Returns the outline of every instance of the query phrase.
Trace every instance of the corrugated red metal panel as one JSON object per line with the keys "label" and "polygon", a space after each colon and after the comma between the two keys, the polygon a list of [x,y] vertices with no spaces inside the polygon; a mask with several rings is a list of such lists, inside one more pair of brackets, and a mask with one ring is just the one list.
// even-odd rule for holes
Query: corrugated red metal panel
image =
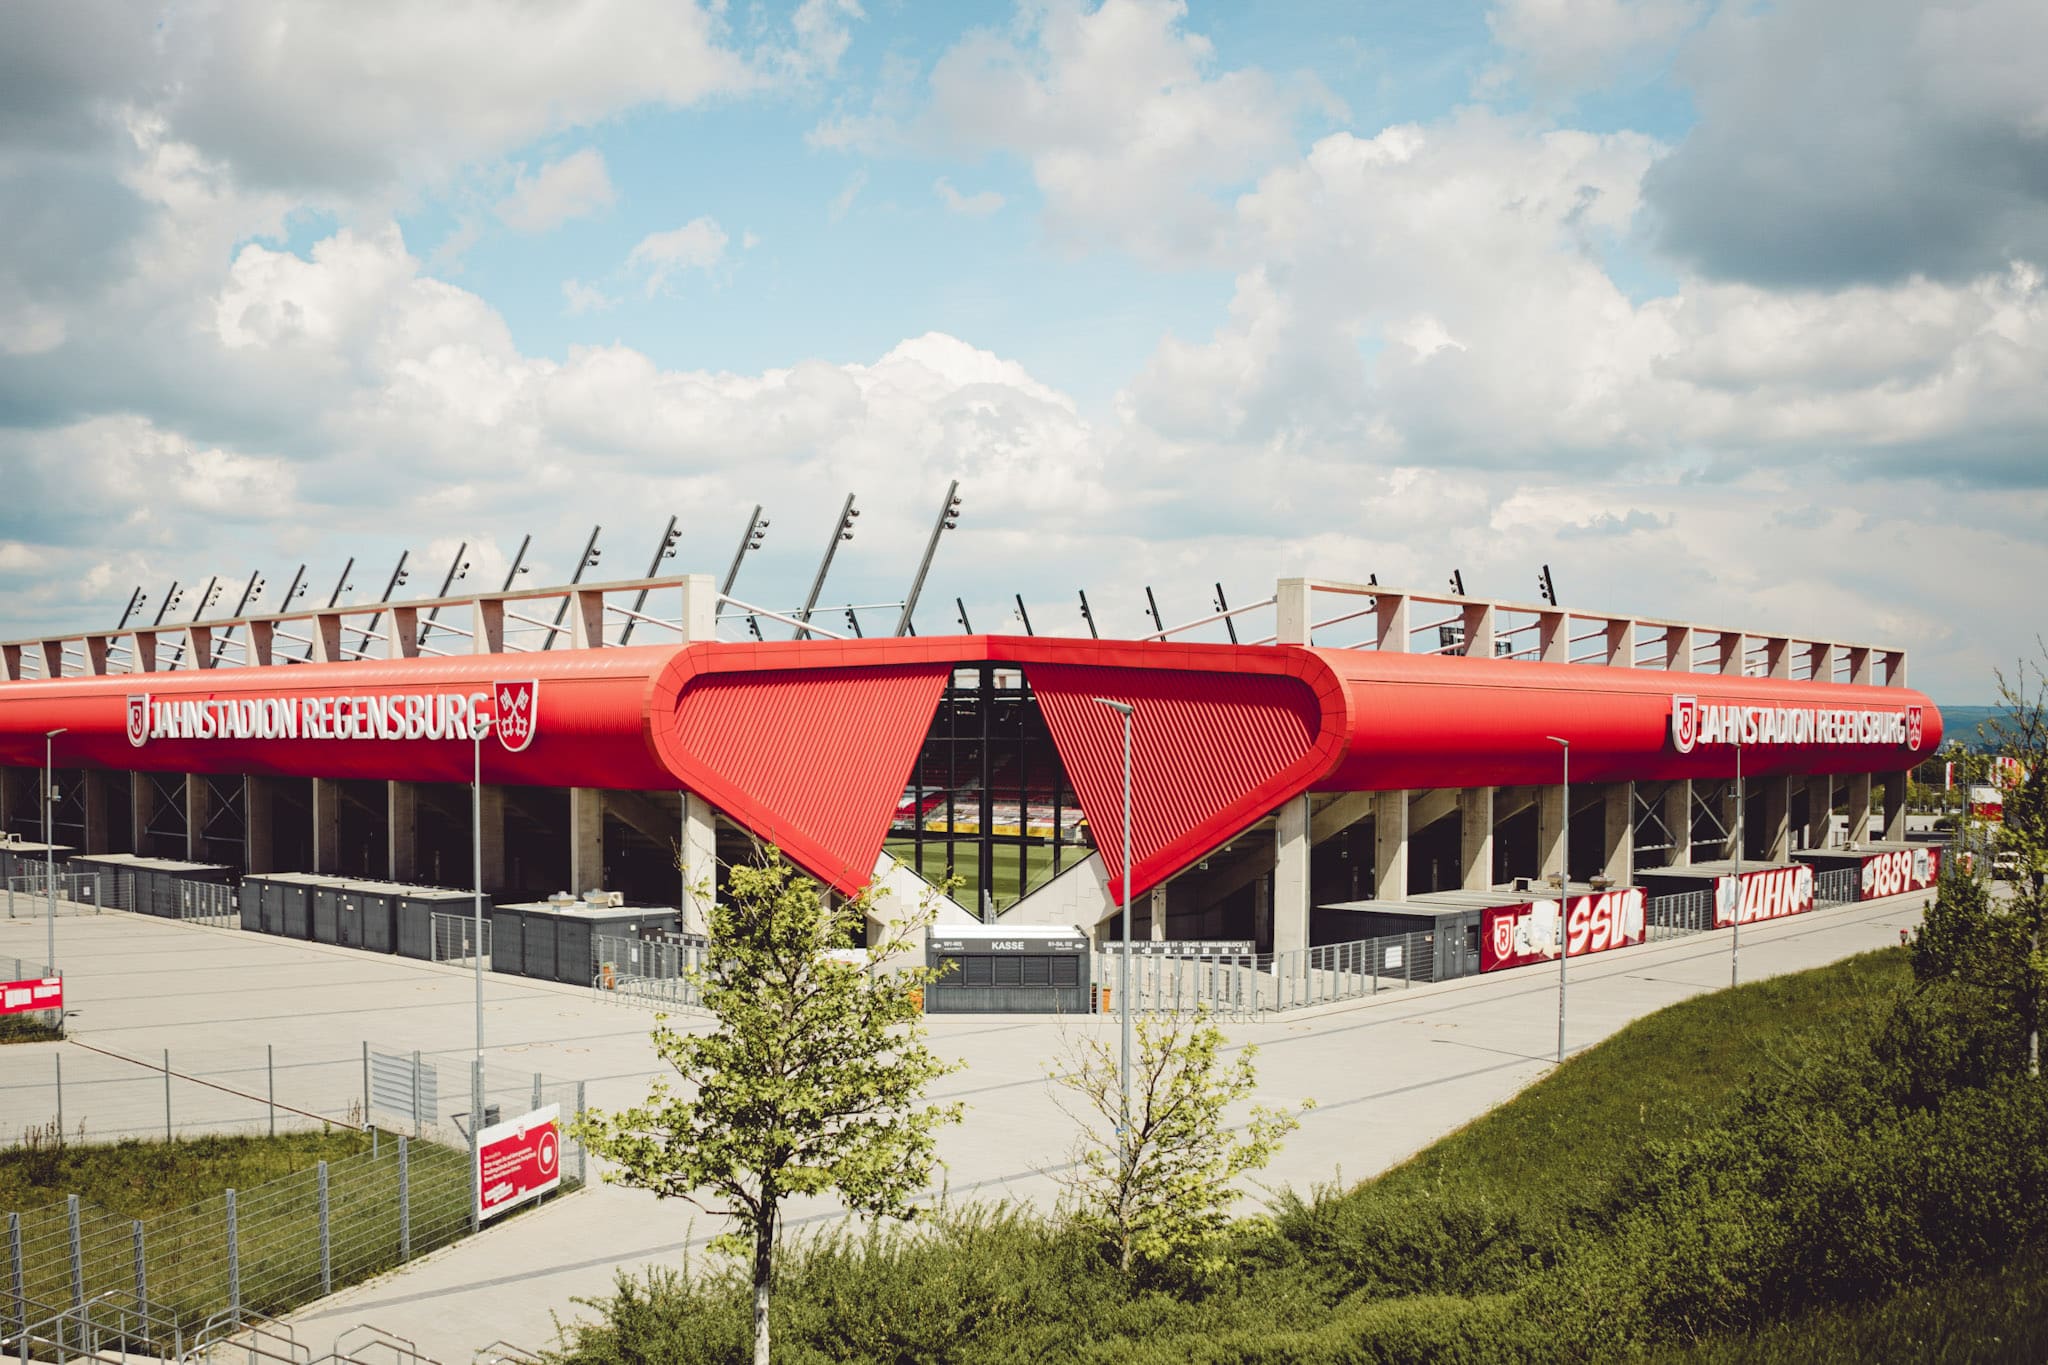
{"label": "corrugated red metal panel", "polygon": [[1284,675],[1025,663],[1023,667],[1110,872],[1112,895],[1121,895],[1123,749],[1121,716],[1094,699],[1105,696],[1134,706],[1132,773],[1132,895],[1140,894],[1307,786],[1328,767],[1337,736],[1334,718],[1313,686]]}
{"label": "corrugated red metal panel", "polygon": [[1693,696],[1701,705],[1860,709],[1894,713],[1918,707],[1921,717],[1919,745],[1765,743],[1744,748],[1745,775],[1883,773],[1907,768],[1936,751],[1943,737],[1940,712],[1924,694],[1910,689],[1635,669],[1362,651],[1314,650],[1354,699],[1345,757],[1314,786],[1323,791],[1393,790],[1554,783],[1560,772],[1560,749],[1545,736],[1570,739],[1573,781],[1653,781],[1733,777],[1734,748],[1707,744],[1680,755],[1669,738],[1674,697]]}
{"label": "corrugated red metal panel", "polygon": [[656,682],[661,697],[673,696],[672,719],[652,725],[653,745],[682,782],[764,839],[781,847],[797,863],[844,892],[854,892],[871,879],[888,827],[952,666],[947,664],[697,672],[692,662],[709,662],[708,651],[693,648]]}

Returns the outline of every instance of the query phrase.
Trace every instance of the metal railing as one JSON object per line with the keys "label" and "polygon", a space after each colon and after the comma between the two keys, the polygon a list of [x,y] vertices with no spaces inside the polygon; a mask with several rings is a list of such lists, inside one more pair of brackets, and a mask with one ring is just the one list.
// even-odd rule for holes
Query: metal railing
{"label": "metal railing", "polygon": [[239,904],[240,890],[236,887],[221,883],[185,881],[178,883],[177,920],[207,924],[215,927],[240,928]]}
{"label": "metal railing", "polygon": [[592,985],[594,993],[606,1000],[664,1010],[704,1008],[698,976],[709,964],[709,945],[600,935],[596,939],[596,958]]}
{"label": "metal railing", "polygon": [[1819,872],[1815,878],[1815,905],[1841,905],[1857,902],[1862,894],[1858,870],[1850,867]]}
{"label": "metal railing", "polygon": [[1695,891],[1650,898],[1645,901],[1646,941],[1661,941],[1716,929],[1715,893],[1711,891]]}
{"label": "metal railing", "polygon": [[[431,960],[438,963],[472,965],[478,951],[477,921],[473,912],[469,914],[433,914],[431,924],[432,937]],[[481,924],[480,950],[488,969],[492,940],[492,922],[487,914]]]}
{"label": "metal railing", "polygon": [[50,889],[55,888],[55,913],[62,915],[99,914],[103,908],[118,908],[106,899],[113,889],[104,883],[109,874],[58,872],[53,876],[39,869],[4,879],[4,894],[0,894],[8,918],[40,918],[49,913],[51,906]]}
{"label": "metal railing", "polygon": [[[1155,1012],[1184,1012],[1201,1009],[1229,1017],[1241,1017],[1369,997],[1383,990],[1400,989],[1438,979],[1434,933],[1407,933],[1270,954],[1175,956],[1148,951],[1131,955],[1131,1003],[1136,1010]],[[1120,972],[1119,955],[1113,946],[1097,953],[1093,967],[1097,986],[1109,990],[1112,1008]]]}

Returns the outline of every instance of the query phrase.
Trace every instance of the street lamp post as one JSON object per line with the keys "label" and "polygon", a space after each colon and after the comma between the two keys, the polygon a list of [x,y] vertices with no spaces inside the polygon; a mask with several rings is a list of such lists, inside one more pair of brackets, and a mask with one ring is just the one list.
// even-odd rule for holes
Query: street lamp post
{"label": "street lamp post", "polygon": [[1117,989],[1120,1019],[1120,1143],[1127,1148],[1130,1123],[1132,1031],[1130,987],[1132,937],[1130,904],[1132,857],[1131,817],[1132,813],[1132,733],[1134,709],[1130,703],[1101,698],[1093,699],[1121,714],[1123,730],[1123,872],[1121,884],[1121,946]]}
{"label": "street lamp post", "polygon": [[484,1053],[482,936],[483,928],[481,807],[481,750],[483,740],[490,730],[494,717],[475,717],[472,726],[473,756],[472,809],[473,859],[473,915],[472,938],[474,974],[476,1067],[480,1076]]}
{"label": "street lamp post", "polygon": [[1739,983],[1739,940],[1740,918],[1745,899],[1742,881],[1742,862],[1744,851],[1744,824],[1746,812],[1746,792],[1742,772],[1742,747],[1739,741],[1735,744],[1735,795],[1736,815],[1734,845],[1733,902],[1731,913],[1731,988]]}
{"label": "street lamp post", "polygon": [[45,973],[53,976],[56,972],[56,961],[54,932],[55,910],[54,847],[54,809],[56,794],[54,786],[53,751],[54,738],[67,732],[67,728],[58,728],[46,733],[46,753],[44,795],[44,839],[46,855],[47,929],[47,962]]}
{"label": "street lamp post", "polygon": [[1569,910],[1570,888],[1569,863],[1569,813],[1570,809],[1569,766],[1570,740],[1554,736],[1545,736],[1551,742],[1558,743],[1563,749],[1562,788],[1562,815],[1560,837],[1559,959],[1560,963],[1557,1062],[1562,1063],[1565,1051],[1567,977],[1569,950]]}

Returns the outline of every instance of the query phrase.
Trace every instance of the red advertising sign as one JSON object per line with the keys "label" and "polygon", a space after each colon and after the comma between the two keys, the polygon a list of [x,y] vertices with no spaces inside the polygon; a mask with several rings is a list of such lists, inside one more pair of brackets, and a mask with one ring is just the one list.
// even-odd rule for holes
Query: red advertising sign
{"label": "red advertising sign", "polygon": [[[1740,923],[1748,923],[1810,912],[1815,906],[1815,882],[1812,866],[1802,863],[1791,866],[1761,869],[1740,874]],[[1736,878],[1723,877],[1716,880],[1715,907],[1716,927],[1729,927],[1736,923]]]}
{"label": "red advertising sign", "polygon": [[[1482,912],[1481,972],[1556,960],[1559,952],[1557,900],[1546,900],[1523,904],[1489,908]],[[1628,888],[1571,899],[1567,919],[1570,953],[1573,957],[1645,942],[1645,898],[1642,889]]]}
{"label": "red advertising sign", "polygon": [[1895,850],[1874,856],[1861,863],[1859,899],[1867,900],[1929,889],[1939,881],[1941,849],[1934,847],[1919,847],[1908,850]]}
{"label": "red advertising sign", "polygon": [[62,977],[45,978],[0,982],[0,1015],[46,1010],[60,1010],[64,1007]]}
{"label": "red advertising sign", "polygon": [[558,1187],[561,1177],[561,1140],[558,1105],[549,1105],[513,1120],[484,1128],[478,1133],[477,1164],[478,1215],[486,1220]]}

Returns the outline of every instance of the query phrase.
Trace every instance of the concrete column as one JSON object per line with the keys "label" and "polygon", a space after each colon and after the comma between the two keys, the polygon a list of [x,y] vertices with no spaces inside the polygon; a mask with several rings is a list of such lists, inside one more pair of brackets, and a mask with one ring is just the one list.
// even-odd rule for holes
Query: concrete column
{"label": "concrete column", "polygon": [[481,788],[478,798],[481,815],[480,825],[483,880],[483,890],[494,894],[506,888],[505,808],[503,787],[485,785]]}
{"label": "concrete column", "polygon": [[1790,809],[1792,789],[1792,779],[1783,775],[1759,779],[1763,801],[1761,838],[1764,861],[1782,864],[1790,859]]}
{"label": "concrete column", "polygon": [[1479,604],[1463,607],[1462,614],[1465,652],[1468,657],[1490,658],[1495,655],[1496,610],[1490,605]]}
{"label": "concrete column", "polygon": [[1279,579],[1276,589],[1276,643],[1283,645],[1307,645],[1310,638],[1309,601],[1310,597],[1306,578]]}
{"label": "concrete column", "polygon": [[1613,886],[1626,886],[1632,882],[1635,863],[1633,837],[1634,784],[1629,781],[1606,785],[1602,800],[1604,840],[1602,873]]}
{"label": "concrete column", "polygon": [[1871,836],[1872,778],[1867,772],[1847,776],[1846,817],[1847,821],[1846,840],[1853,844],[1868,842]]}
{"label": "concrete column", "polygon": [[1694,630],[1690,627],[1672,626],[1667,629],[1664,635],[1665,653],[1665,667],[1667,671],[1692,671],[1695,646]]}
{"label": "concrete column", "polygon": [[1661,816],[1672,837],[1673,847],[1667,853],[1666,865],[1673,867],[1689,866],[1691,862],[1691,842],[1693,787],[1691,780],[1678,780],[1667,784],[1663,795]]}
{"label": "concrete column", "polygon": [[1375,598],[1376,638],[1378,649],[1383,652],[1407,652],[1410,647],[1410,601],[1407,596],[1380,592]]}
{"label": "concrete column", "polygon": [[1604,643],[1605,661],[1608,666],[1623,667],[1633,667],[1635,662],[1635,622],[1631,620],[1611,620],[1606,624]]}
{"label": "concrete column", "polygon": [[1309,797],[1305,794],[1283,804],[1276,812],[1276,857],[1272,913],[1274,952],[1285,952],[1309,947],[1310,897],[1310,831],[1311,813]]}
{"label": "concrete column", "polygon": [[187,859],[194,862],[204,861],[204,834],[210,809],[210,792],[204,775],[187,773],[184,780],[185,828]]}
{"label": "concrete column", "polygon": [[1873,652],[1867,647],[1853,647],[1847,650],[1850,677],[1849,682],[1853,685],[1870,685],[1873,679]]}
{"label": "concrete column", "polygon": [[1539,883],[1547,883],[1548,878],[1561,875],[1565,865],[1565,852],[1562,840],[1564,812],[1564,792],[1562,786],[1546,785],[1536,790],[1537,864]]}
{"label": "concrete column", "polygon": [[1272,921],[1270,883],[1266,877],[1259,876],[1253,881],[1254,901],[1253,919],[1255,943],[1272,943]]}
{"label": "concrete column", "polygon": [[1735,856],[1739,825],[1738,812],[1742,797],[1732,780],[1715,784],[1713,799],[1722,828],[1726,831],[1726,837],[1718,854],[1719,858],[1726,859]]}
{"label": "concrete column", "polygon": [[147,837],[146,832],[153,812],[154,792],[150,774],[132,770],[129,775],[130,783],[130,820],[132,851],[140,853],[144,848]]}
{"label": "concrete column", "polygon": [[388,877],[394,882],[413,882],[419,877],[418,840],[418,789],[416,784],[390,779],[387,783]]}
{"label": "concrete column", "polygon": [[1568,614],[1561,611],[1547,611],[1539,614],[1538,639],[1538,662],[1564,664],[1570,661],[1570,635],[1571,619]]}
{"label": "concrete column", "polygon": [[710,912],[716,903],[716,844],[715,811],[707,799],[685,791],[682,796],[680,852],[683,895],[681,907],[684,932],[708,933]]}
{"label": "concrete column", "polygon": [[1153,888],[1149,894],[1149,912],[1148,919],[1150,940],[1154,942],[1165,941],[1168,906],[1168,891],[1166,886],[1161,885]]}
{"label": "concrete column", "polygon": [[1490,787],[1465,789],[1459,793],[1459,805],[1461,888],[1468,890],[1485,890],[1492,888],[1494,876],[1494,822],[1495,790]]}
{"label": "concrete column", "polygon": [[1742,633],[1720,632],[1716,640],[1719,662],[1719,672],[1725,676],[1743,676],[1745,661],[1746,638]]}
{"label": "concrete column", "polygon": [[1383,901],[1406,901],[1409,891],[1409,791],[1400,790],[1381,792],[1375,800],[1374,827],[1374,898]]}
{"label": "concrete column", "polygon": [[1832,775],[1813,775],[1806,779],[1808,798],[1808,816],[1805,845],[1809,848],[1826,848],[1831,828],[1834,781]]}
{"label": "concrete column", "polygon": [[569,841],[570,889],[579,894],[586,890],[604,890],[604,795],[601,789],[571,788],[569,792]]}
{"label": "concrete column", "polygon": [[109,827],[109,773],[98,769],[85,769],[80,772],[85,828],[84,839],[84,851],[90,854],[113,852]]}
{"label": "concrete column", "polygon": [[1791,653],[1791,641],[1784,637],[1771,637],[1764,640],[1765,650],[1766,676],[1775,679],[1790,679]]}
{"label": "concrete column", "polygon": [[1886,775],[1884,810],[1883,839],[1890,841],[1903,841],[1906,836],[1906,796],[1910,770],[1904,770]]}
{"label": "concrete column", "polygon": [[313,777],[311,781],[311,808],[313,871],[322,874],[332,874],[339,871],[339,829],[340,791],[338,781]]}
{"label": "concrete column", "polygon": [[275,779],[245,774],[243,796],[245,873],[257,873],[277,871],[274,848]]}

